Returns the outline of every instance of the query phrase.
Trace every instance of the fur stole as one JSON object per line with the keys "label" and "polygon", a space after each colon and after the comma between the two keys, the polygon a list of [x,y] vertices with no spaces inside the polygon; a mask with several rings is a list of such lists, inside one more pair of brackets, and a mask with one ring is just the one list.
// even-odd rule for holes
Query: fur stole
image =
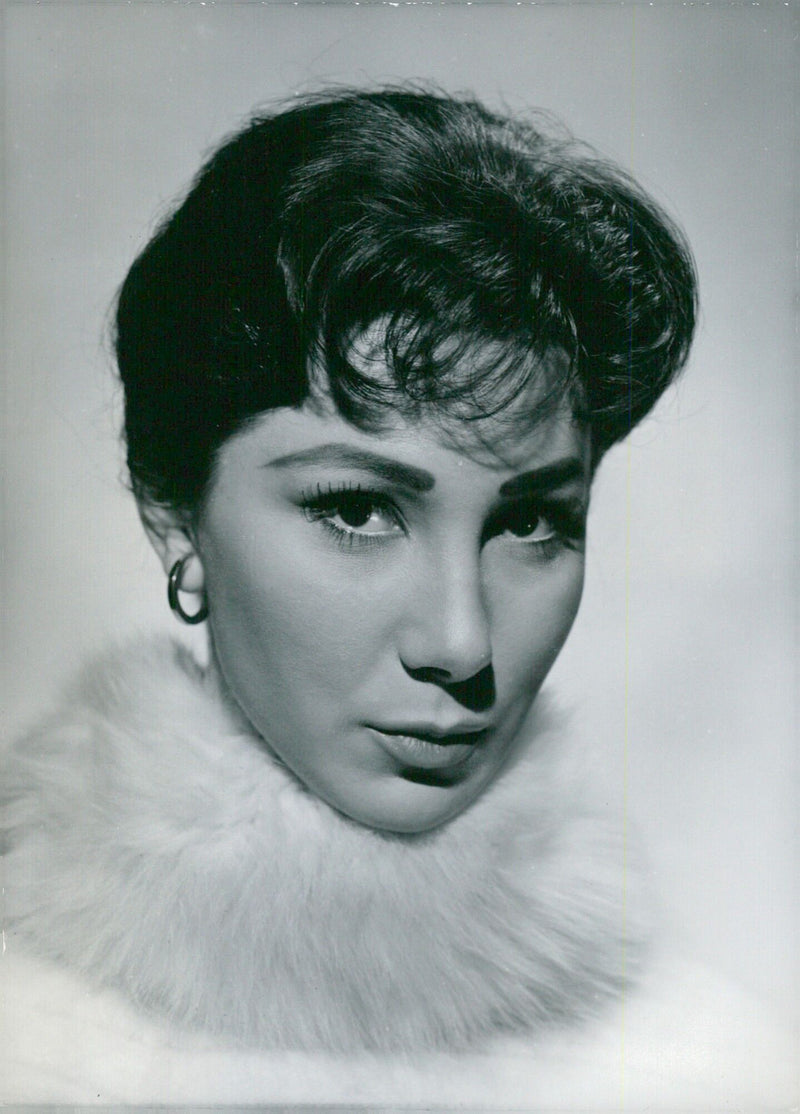
{"label": "fur stole", "polygon": [[591,1015],[607,997],[619,994],[640,953],[623,842],[566,768],[564,740],[539,699],[523,745],[483,796],[450,823],[425,835],[382,834],[352,822],[306,791],[227,705],[188,653],[167,639],[131,645],[92,665],[54,718],[10,751],[3,779],[7,940],[81,971],[94,982],[119,988],[138,1005],[178,1023],[253,1046],[328,1050],[465,1048],[502,1031],[526,1031]]}

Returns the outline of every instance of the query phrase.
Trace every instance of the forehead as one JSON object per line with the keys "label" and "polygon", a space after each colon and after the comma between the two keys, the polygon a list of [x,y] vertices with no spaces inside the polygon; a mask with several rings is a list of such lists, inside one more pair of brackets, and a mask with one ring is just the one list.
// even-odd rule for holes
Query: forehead
{"label": "forehead", "polygon": [[[533,456],[588,449],[589,428],[576,420],[569,395],[570,363],[567,354],[554,348],[541,360],[531,355],[526,362],[514,361],[500,342],[481,341],[462,344],[457,337],[443,341],[434,357],[445,361],[455,355],[442,398],[427,402],[404,393],[387,364],[384,327],[380,321],[359,334],[350,346],[349,362],[364,381],[388,392],[373,404],[368,404],[364,417],[343,416],[334,400],[325,370],[318,365],[311,368],[311,393],[299,413],[347,431],[357,441],[360,434],[398,445],[427,443],[445,447],[489,468],[513,469]],[[478,391],[459,390],[462,383],[479,382]]]}
{"label": "forehead", "polygon": [[526,431],[566,403],[568,407],[580,401],[572,361],[564,350],[554,346],[538,353],[519,338],[499,339],[440,331],[439,339],[430,338],[402,317],[393,323],[381,318],[350,338],[329,371],[321,354],[310,362],[309,375],[311,397],[324,411],[331,400],[356,425],[373,430],[391,427],[398,417],[439,422],[443,435],[463,444],[467,430],[475,429],[475,444],[498,442],[513,432]]}
{"label": "forehead", "polygon": [[574,421],[567,407],[555,411],[525,431],[510,433],[507,424],[492,416],[459,428],[439,415],[422,412],[413,418],[394,414],[378,432],[361,429],[340,415],[329,400],[313,399],[297,408],[284,408],[263,413],[227,445],[219,463],[239,461],[248,472],[251,465],[259,467],[285,457],[314,463],[314,467],[339,469],[347,456],[340,451],[344,447],[376,455],[429,472],[437,484],[466,486],[475,491],[495,492],[498,486],[515,474],[570,460],[579,462],[584,479],[589,478],[590,454],[588,433]]}

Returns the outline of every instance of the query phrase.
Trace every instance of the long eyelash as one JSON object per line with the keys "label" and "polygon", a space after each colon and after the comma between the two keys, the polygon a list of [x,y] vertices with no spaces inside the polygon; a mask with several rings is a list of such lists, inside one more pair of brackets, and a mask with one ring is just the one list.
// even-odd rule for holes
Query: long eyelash
{"label": "long eyelash", "polygon": [[313,490],[301,490],[300,502],[307,521],[314,522],[324,521],[325,514],[335,510],[338,502],[344,496],[362,493],[361,483],[355,483],[351,481],[335,486],[329,483],[325,489],[318,482]]}
{"label": "long eyelash", "polygon": [[336,486],[329,483],[325,489],[318,482],[313,491],[305,489],[301,491],[301,502],[303,506],[311,508],[335,504],[336,499],[348,494],[364,494],[361,484],[350,481]]}

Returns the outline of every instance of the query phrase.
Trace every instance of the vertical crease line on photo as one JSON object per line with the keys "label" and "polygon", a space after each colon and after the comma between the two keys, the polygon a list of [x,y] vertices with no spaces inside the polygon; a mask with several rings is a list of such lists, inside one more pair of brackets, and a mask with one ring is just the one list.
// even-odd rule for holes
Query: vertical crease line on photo
{"label": "vertical crease line on photo", "polygon": [[[629,785],[630,699],[630,648],[632,493],[632,448],[630,438],[632,419],[632,403],[633,309],[631,288],[628,310],[628,426],[629,434],[626,446],[625,493],[624,668],[624,699],[622,789],[622,900],[621,923],[622,950],[621,963],[622,987],[619,1061],[620,1111],[625,1109],[625,1046],[628,910],[628,807]],[[630,122],[629,170],[633,174],[634,168],[636,84],[636,61],[635,52],[636,20],[635,5],[631,5]],[[629,256],[633,250],[633,213],[629,233]]]}

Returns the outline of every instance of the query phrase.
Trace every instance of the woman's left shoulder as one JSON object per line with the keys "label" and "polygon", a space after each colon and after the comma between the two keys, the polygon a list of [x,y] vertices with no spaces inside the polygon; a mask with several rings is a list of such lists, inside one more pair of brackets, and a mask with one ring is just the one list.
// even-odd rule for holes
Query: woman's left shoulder
{"label": "woman's left shoulder", "polygon": [[713,968],[679,951],[664,951],[657,955],[637,986],[631,989],[609,1014],[579,1031],[562,1031],[541,1039],[535,1048],[513,1041],[494,1051],[496,1056],[507,1059],[507,1075],[517,1064],[517,1072],[531,1074],[535,1108],[576,1105],[595,1110],[623,1107],[628,1110],[663,1109],[715,1111],[789,1108],[800,1100],[800,1062],[797,1025]]}

